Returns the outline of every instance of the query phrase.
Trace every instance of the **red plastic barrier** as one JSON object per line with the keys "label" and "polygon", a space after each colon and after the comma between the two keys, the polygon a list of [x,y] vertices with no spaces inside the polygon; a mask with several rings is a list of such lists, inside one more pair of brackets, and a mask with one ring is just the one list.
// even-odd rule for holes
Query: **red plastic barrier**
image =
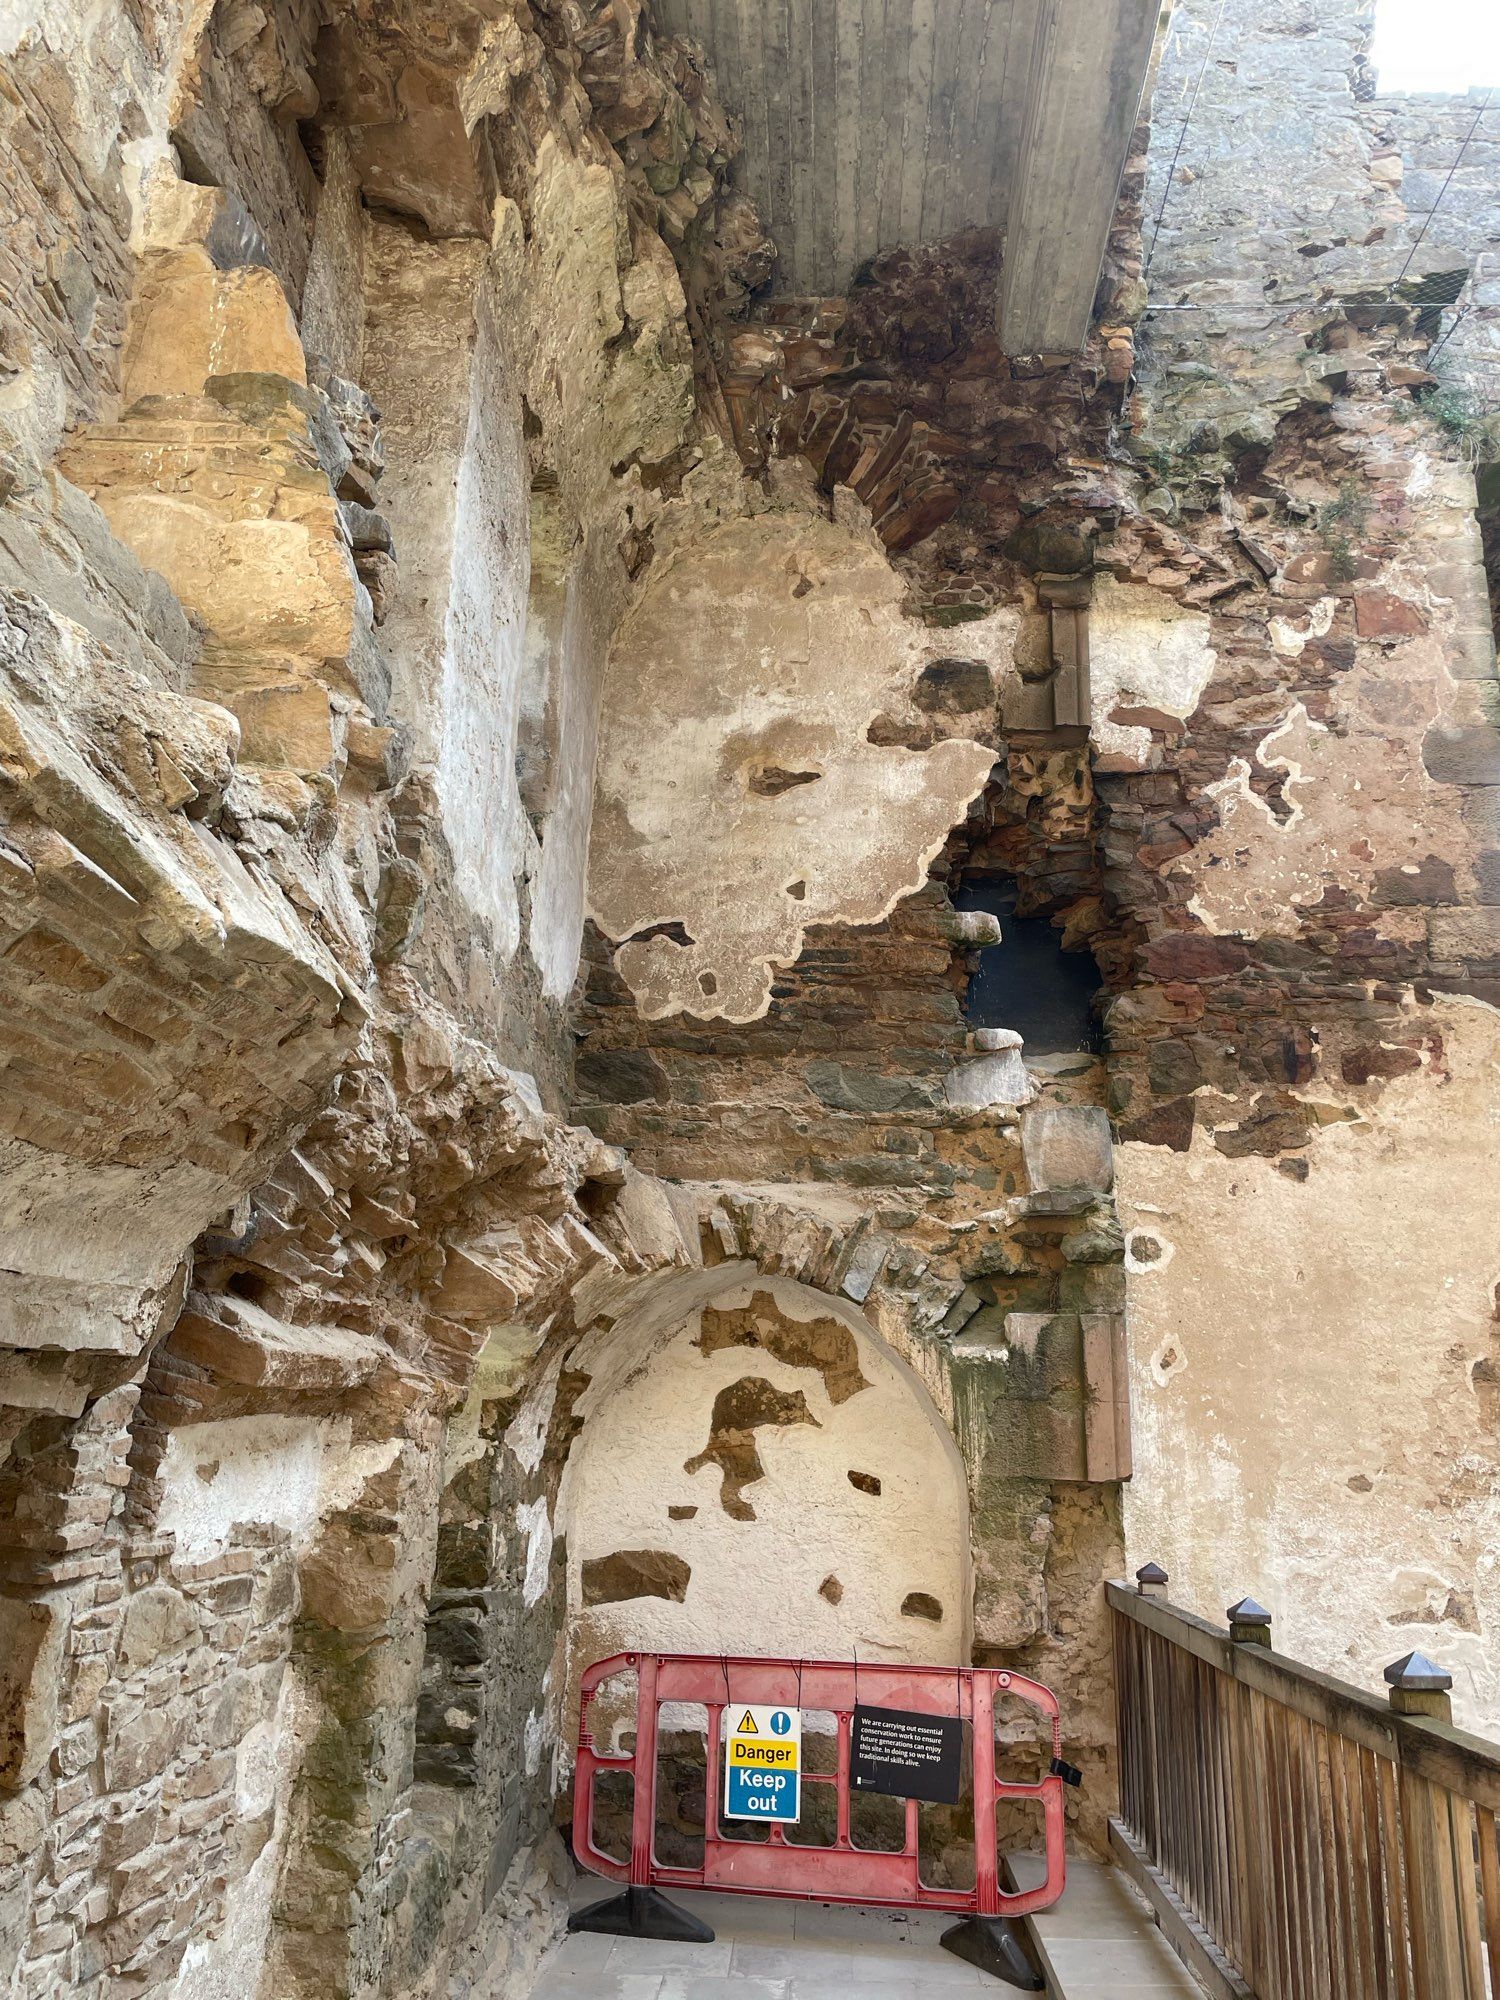
{"label": "red plastic barrier", "polygon": [[[580,1863],[602,1876],[639,1887],[719,1890],[834,1902],[923,1908],[962,1915],[1017,1917],[1055,1904],[1065,1887],[1063,1777],[1053,1772],[1037,1783],[1004,1782],[995,1773],[994,1701],[1001,1692],[1020,1698],[1050,1720],[1054,1763],[1061,1759],[1058,1700],[1045,1686],[1007,1670],[934,1668],[739,1657],[621,1653],[593,1663],[582,1676],[579,1739],[574,1795],[574,1849]],[[976,1884],[968,1890],[929,1886],[919,1876],[917,1800],[906,1800],[905,1843],[898,1853],[857,1848],[850,1835],[851,1732],[857,1682],[859,1703],[971,1721],[976,1855]],[[773,1824],[764,1843],[719,1834],[723,1711],[749,1703],[830,1711],[837,1717],[837,1771],[802,1773],[802,1784],[837,1787],[837,1830],[833,1846],[799,1845]],[[703,1864],[695,1868],[663,1864],[654,1849],[659,1711],[665,1703],[696,1703],[707,1710],[707,1808]],[[1047,1873],[1039,1887],[1012,1896],[999,1887],[995,1804],[1002,1798],[1041,1801],[1044,1814]],[[633,1668],[638,1677],[635,1743],[630,1754],[612,1757],[595,1749],[589,1727],[591,1705],[602,1681]],[[601,1851],[593,1841],[594,1791],[599,1772],[629,1772],[633,1779],[631,1856],[628,1864]]]}

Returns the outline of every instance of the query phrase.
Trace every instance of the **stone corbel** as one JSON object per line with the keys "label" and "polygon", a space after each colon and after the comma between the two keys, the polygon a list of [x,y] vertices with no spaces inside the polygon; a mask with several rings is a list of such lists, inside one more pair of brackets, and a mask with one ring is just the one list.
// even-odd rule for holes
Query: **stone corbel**
{"label": "stone corbel", "polygon": [[1040,602],[1050,615],[1053,673],[1054,726],[1089,728],[1091,719],[1088,616],[1092,593],[1092,575],[1040,575],[1036,579]]}

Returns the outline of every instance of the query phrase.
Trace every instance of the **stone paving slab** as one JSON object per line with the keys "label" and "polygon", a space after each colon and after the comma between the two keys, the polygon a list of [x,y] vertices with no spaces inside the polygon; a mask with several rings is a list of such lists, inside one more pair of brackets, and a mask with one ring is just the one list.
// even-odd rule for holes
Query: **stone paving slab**
{"label": "stone paving slab", "polygon": [[[1117,1869],[1083,1856],[1068,1855],[1067,1886],[1058,1905],[1028,1919],[1055,2000],[1204,2000],[1203,1990],[1171,1949],[1146,1907]],[[1045,1867],[1040,1856],[1011,1856],[1011,1870],[1019,1887],[1041,1879]]]}

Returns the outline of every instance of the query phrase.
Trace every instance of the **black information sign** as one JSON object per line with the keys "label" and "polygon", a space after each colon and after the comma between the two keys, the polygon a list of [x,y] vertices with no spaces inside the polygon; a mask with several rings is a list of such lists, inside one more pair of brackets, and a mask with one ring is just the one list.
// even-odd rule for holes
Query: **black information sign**
{"label": "black information sign", "polygon": [[851,1778],[854,1789],[950,1805],[960,1798],[963,1725],[959,1718],[856,1705],[853,1720]]}

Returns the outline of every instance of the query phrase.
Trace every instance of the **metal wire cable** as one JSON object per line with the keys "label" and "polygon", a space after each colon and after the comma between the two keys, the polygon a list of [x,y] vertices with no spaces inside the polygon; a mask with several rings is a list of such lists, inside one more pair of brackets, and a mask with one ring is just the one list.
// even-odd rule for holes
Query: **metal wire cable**
{"label": "metal wire cable", "polygon": [[1452,323],[1437,345],[1430,350],[1426,360],[1430,370],[1432,364],[1437,358],[1469,316],[1471,309],[1468,305],[1455,309]]}
{"label": "metal wire cable", "polygon": [[1404,280],[1432,222],[1439,210],[1456,173],[1485,113],[1489,108],[1494,93],[1492,88],[1487,90],[1484,101],[1480,106],[1452,164],[1437,197],[1413,243],[1400,273],[1388,290],[1393,294]]}
{"label": "metal wire cable", "polygon": [[1198,98],[1226,8],[1227,0],[1221,0],[1218,9],[1187,109],[1179,133],[1167,176],[1161,204],[1157,214],[1142,274],[1143,282],[1148,277],[1165,211],[1175,182],[1175,175],[1185,138],[1195,112]]}

